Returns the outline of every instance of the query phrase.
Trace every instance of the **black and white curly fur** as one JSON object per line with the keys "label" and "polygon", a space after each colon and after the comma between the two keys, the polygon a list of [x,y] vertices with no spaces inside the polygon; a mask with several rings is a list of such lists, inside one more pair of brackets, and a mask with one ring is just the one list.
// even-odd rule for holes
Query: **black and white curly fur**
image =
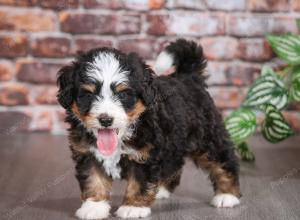
{"label": "black and white curly fur", "polygon": [[[76,211],[76,216],[82,219],[100,219],[107,218],[110,213],[109,197],[112,181],[119,178],[126,179],[128,184],[123,203],[116,212],[117,216],[124,218],[135,218],[148,216],[151,212],[150,208],[156,198],[167,198],[179,183],[181,172],[185,158],[191,158],[197,166],[208,171],[215,193],[211,203],[214,207],[232,207],[238,204],[240,195],[239,184],[239,169],[238,162],[233,149],[233,145],[224,126],[221,116],[218,112],[212,99],[206,89],[204,71],[206,63],[201,46],[193,42],[180,39],[169,44],[159,56],[156,65],[156,74],[135,54],[125,54],[115,49],[107,48],[94,49],[78,56],[72,64],[63,68],[59,71],[58,84],[59,88],[58,97],[59,102],[66,110],[66,122],[70,124],[69,133],[70,148],[76,165],[76,174],[82,194],[83,205]],[[97,147],[99,132],[107,132],[117,135],[117,148],[109,155],[103,155]],[[173,67],[174,72],[167,76],[156,76]]]}

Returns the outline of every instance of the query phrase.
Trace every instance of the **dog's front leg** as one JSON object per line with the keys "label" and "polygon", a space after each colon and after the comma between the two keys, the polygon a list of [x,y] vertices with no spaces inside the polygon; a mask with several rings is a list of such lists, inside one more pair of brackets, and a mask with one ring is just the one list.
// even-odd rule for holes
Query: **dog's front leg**
{"label": "dog's front leg", "polygon": [[110,206],[108,202],[110,194],[112,183],[112,179],[106,175],[100,167],[93,163],[89,164],[77,164],[77,178],[80,184],[81,192],[81,197],[83,201],[82,205],[76,212],[76,216],[81,219],[103,219],[108,217],[110,212]]}
{"label": "dog's front leg", "polygon": [[146,182],[139,180],[133,176],[132,176],[128,178],[128,183],[126,191],[126,193],[122,206],[120,206],[116,213],[116,215],[122,218],[140,218],[149,216],[151,213],[151,209],[150,207],[155,200],[155,196],[157,192],[157,184]]}

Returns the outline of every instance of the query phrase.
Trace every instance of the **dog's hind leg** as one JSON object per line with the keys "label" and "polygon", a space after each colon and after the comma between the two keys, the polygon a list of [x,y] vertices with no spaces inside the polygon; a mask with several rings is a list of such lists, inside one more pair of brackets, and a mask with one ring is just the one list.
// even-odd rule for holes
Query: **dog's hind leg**
{"label": "dog's hind leg", "polygon": [[180,169],[168,178],[163,181],[159,185],[158,191],[156,195],[156,199],[165,199],[169,198],[171,193],[175,190],[175,188],[179,185],[181,176],[182,170]]}
{"label": "dog's hind leg", "polygon": [[211,204],[216,207],[234,207],[240,203],[239,198],[241,195],[239,185],[239,176],[238,178],[239,171],[239,167],[236,156],[234,154],[233,150],[229,149],[223,153],[221,159],[217,160],[210,157],[209,153],[206,153],[198,155],[193,155],[193,159],[196,165],[209,172],[209,176],[212,182],[214,189],[215,195],[212,200]]}

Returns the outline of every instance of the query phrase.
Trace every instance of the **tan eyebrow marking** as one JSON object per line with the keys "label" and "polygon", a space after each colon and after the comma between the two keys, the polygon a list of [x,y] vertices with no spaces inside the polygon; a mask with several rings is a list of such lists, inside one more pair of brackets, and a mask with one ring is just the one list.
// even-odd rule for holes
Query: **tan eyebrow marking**
{"label": "tan eyebrow marking", "polygon": [[144,105],[140,99],[139,99],[135,105],[132,111],[127,113],[129,120],[132,121],[136,120],[146,109],[145,105]]}
{"label": "tan eyebrow marking", "polygon": [[82,83],[81,88],[92,93],[94,93],[96,90],[96,86],[93,84],[83,84]]}
{"label": "tan eyebrow marking", "polygon": [[118,92],[124,91],[125,90],[129,88],[128,85],[127,85],[123,83],[120,83],[122,84],[118,84],[115,88],[115,91]]}

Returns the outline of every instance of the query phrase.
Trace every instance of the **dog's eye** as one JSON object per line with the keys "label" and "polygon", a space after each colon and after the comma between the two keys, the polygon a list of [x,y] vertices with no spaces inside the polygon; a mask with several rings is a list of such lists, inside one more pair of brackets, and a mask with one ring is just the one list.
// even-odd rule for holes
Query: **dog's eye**
{"label": "dog's eye", "polygon": [[87,97],[92,96],[93,93],[92,92],[81,89],[79,92],[78,97],[79,98],[83,98]]}
{"label": "dog's eye", "polygon": [[116,94],[117,97],[125,108],[125,109],[129,109],[133,106],[134,106],[135,103],[137,98],[135,93],[134,90],[128,89],[121,91]]}
{"label": "dog's eye", "polygon": [[125,90],[123,91],[122,91],[117,94],[119,99],[122,100],[126,100],[127,99],[129,95],[129,91]]}

